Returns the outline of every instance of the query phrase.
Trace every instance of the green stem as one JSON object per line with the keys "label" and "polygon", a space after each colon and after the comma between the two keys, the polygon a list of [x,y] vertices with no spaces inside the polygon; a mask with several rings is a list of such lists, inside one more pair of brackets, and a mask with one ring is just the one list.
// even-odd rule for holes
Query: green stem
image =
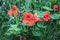
{"label": "green stem", "polygon": [[16,17],[16,24],[18,24],[18,17]]}

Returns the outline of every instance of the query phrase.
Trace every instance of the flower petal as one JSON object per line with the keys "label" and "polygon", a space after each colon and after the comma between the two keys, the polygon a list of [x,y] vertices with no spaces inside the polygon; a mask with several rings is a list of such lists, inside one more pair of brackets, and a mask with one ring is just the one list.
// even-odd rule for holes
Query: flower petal
{"label": "flower petal", "polygon": [[12,8],[12,10],[18,10],[17,6],[15,5],[13,5]]}
{"label": "flower petal", "polygon": [[28,20],[23,19],[23,23],[26,23],[24,24],[28,23]]}
{"label": "flower petal", "polygon": [[31,25],[35,24],[36,21],[34,20],[30,20],[28,23],[29,26],[33,26]]}
{"label": "flower petal", "polygon": [[9,16],[12,16],[12,10],[9,10],[8,13]]}

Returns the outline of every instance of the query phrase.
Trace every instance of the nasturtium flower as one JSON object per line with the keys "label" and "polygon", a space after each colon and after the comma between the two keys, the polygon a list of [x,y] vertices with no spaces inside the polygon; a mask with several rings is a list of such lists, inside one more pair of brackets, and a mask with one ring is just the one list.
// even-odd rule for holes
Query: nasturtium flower
{"label": "nasturtium flower", "polygon": [[39,19],[36,15],[29,12],[25,12],[23,16],[23,23],[28,24],[30,26],[31,26],[36,23]]}
{"label": "nasturtium flower", "polygon": [[15,18],[18,14],[19,16],[20,11],[19,13],[17,6],[16,8],[16,5],[13,5],[11,10],[8,10],[8,15],[10,16],[14,16]]}
{"label": "nasturtium flower", "polygon": [[25,23],[29,25],[30,27],[33,23],[33,19],[32,21],[33,17],[32,19],[33,15],[33,14],[29,12],[25,12],[23,16],[23,23]]}
{"label": "nasturtium flower", "polygon": [[53,7],[54,11],[58,11],[58,5],[54,5]]}
{"label": "nasturtium flower", "polygon": [[18,9],[16,5],[13,5],[12,8],[13,11],[17,11]]}
{"label": "nasturtium flower", "polygon": [[49,21],[51,19],[50,12],[47,11],[47,13],[46,11],[43,17],[44,21]]}
{"label": "nasturtium flower", "polygon": [[23,18],[28,20],[32,19],[33,14],[29,12],[25,12],[23,16]]}
{"label": "nasturtium flower", "polygon": [[12,10],[9,10],[8,13],[9,16],[12,16]]}

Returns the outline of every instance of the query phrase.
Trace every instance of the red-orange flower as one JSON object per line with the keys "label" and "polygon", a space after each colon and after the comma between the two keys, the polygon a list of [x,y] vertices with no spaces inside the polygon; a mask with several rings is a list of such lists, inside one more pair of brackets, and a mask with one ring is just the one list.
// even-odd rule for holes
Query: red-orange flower
{"label": "red-orange flower", "polygon": [[12,10],[9,10],[8,13],[9,16],[12,16]]}
{"label": "red-orange flower", "polygon": [[15,4],[14,6],[13,4],[12,9],[13,11],[17,11],[18,9]]}
{"label": "red-orange flower", "polygon": [[19,13],[18,8],[14,5],[13,5],[11,10],[8,11],[8,15],[11,16],[12,16],[16,17]]}
{"label": "red-orange flower", "polygon": [[58,11],[58,5],[54,5],[53,7],[54,11]]}
{"label": "red-orange flower", "polygon": [[31,26],[37,22],[38,20],[36,19],[38,19],[36,15],[33,14],[33,15],[31,19],[28,23],[29,26]]}
{"label": "red-orange flower", "polygon": [[37,22],[37,17],[31,13],[29,12],[25,12],[23,16],[23,23],[25,23],[29,25],[30,26],[31,26]]}
{"label": "red-orange flower", "polygon": [[44,21],[49,21],[51,17],[50,14],[50,12],[45,12],[44,16],[43,17]]}
{"label": "red-orange flower", "polygon": [[33,14],[29,12],[25,12],[23,16],[23,18],[28,20],[32,19]]}

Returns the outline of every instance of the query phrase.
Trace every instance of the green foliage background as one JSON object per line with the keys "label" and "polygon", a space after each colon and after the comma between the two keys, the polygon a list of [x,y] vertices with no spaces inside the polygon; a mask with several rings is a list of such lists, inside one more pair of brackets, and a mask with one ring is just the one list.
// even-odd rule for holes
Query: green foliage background
{"label": "green foliage background", "polygon": [[[60,0],[0,0],[0,40],[18,40],[18,38],[22,36],[22,37],[26,37],[27,39],[28,40],[60,40]],[[40,17],[42,17],[44,12],[46,11],[50,11],[51,13],[51,17],[52,17],[50,21],[46,22],[38,22],[33,26],[29,27],[28,25],[22,23],[22,16],[24,12],[30,12],[35,13]],[[21,12],[21,14],[17,17],[17,21],[16,18],[12,17],[9,17],[7,13],[9,9],[10,10],[12,6],[12,5],[16,5]],[[54,12],[53,9],[53,5],[56,4],[59,6],[59,11],[58,12]],[[16,23],[17,22],[19,23]]]}

